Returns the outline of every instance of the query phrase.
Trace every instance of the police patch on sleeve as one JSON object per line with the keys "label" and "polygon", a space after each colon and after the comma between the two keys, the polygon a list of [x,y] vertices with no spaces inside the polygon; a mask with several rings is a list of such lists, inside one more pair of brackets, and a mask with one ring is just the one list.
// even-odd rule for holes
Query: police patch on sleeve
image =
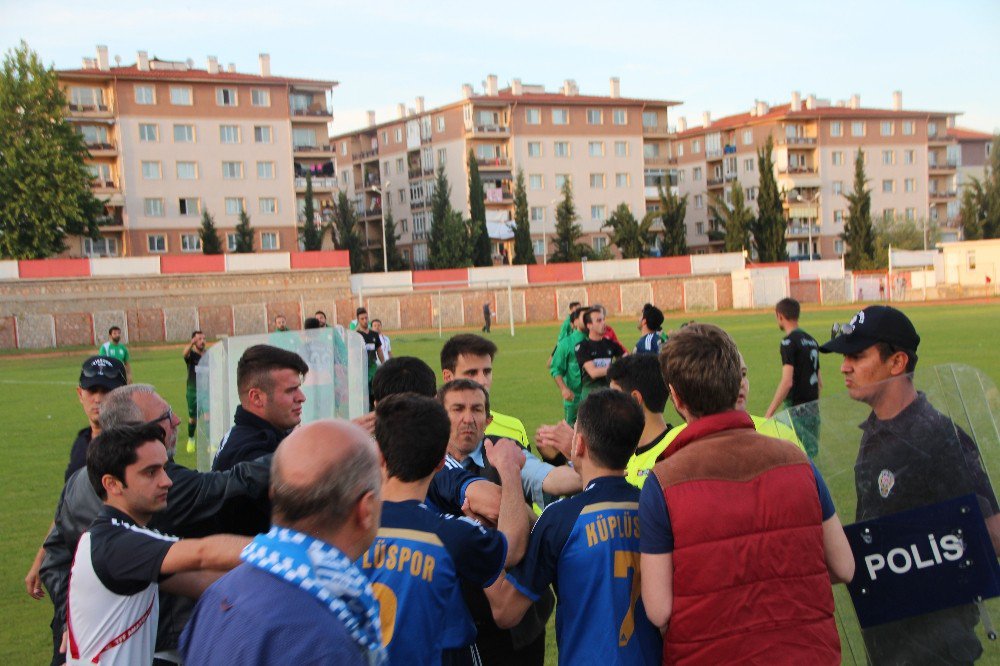
{"label": "police patch on sleeve", "polygon": [[895,482],[894,474],[889,469],[883,469],[880,473],[878,479],[878,487],[880,495],[884,498],[888,498],[889,494],[890,494]]}

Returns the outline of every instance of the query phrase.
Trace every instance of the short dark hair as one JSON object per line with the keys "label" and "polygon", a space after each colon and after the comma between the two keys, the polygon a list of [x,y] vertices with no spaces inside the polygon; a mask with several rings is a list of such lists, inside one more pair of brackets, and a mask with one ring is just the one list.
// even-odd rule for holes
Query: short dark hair
{"label": "short dark hair", "polygon": [[237,367],[237,386],[239,395],[244,395],[252,388],[258,388],[270,397],[274,387],[271,371],[288,369],[295,370],[301,375],[308,374],[308,365],[297,353],[269,345],[259,344],[247,348],[239,359]]}
{"label": "short dark hair", "polygon": [[325,312],[321,310],[317,310],[314,314],[314,316],[317,315],[322,315],[325,319],[327,316]]}
{"label": "short dark hair", "polygon": [[440,354],[441,369],[454,372],[460,355],[482,356],[487,355],[493,360],[498,350],[497,346],[491,341],[481,336],[473,334],[458,334],[450,338],[442,347]]}
{"label": "short dark hair", "polygon": [[588,308],[585,306],[581,307],[576,307],[570,314],[570,322],[576,322],[579,318]]}
{"label": "short dark hair", "polygon": [[355,316],[359,316],[361,314],[367,314],[367,312],[366,308],[362,307],[358,307],[356,310]]}
{"label": "short dark hair", "polygon": [[438,389],[437,396],[437,400],[443,405],[446,396],[450,393],[455,391],[476,390],[482,391],[485,397],[485,410],[487,415],[490,415],[490,399],[489,392],[479,383],[467,378],[457,378],[446,383]]}
{"label": "short dark hair", "polygon": [[380,402],[392,395],[403,393],[413,393],[432,398],[436,396],[436,377],[434,372],[427,363],[417,357],[407,356],[392,357],[378,368],[373,378],[371,389],[372,399],[376,402]]}
{"label": "short dark hair", "polygon": [[109,474],[125,485],[125,469],[137,461],[137,448],[150,441],[158,441],[162,444],[165,439],[164,429],[156,423],[127,424],[104,430],[89,443],[87,451],[87,472],[90,483],[101,500],[107,500],[107,493],[103,486],[102,480],[104,476]]}
{"label": "short dark hair", "polygon": [[375,437],[386,464],[388,476],[407,482],[419,481],[431,475],[444,458],[450,436],[451,425],[450,420],[442,404],[433,398],[411,393],[405,393],[390,396],[378,402],[375,411]]}
{"label": "short dark hair", "polygon": [[578,301],[570,301],[568,305],[569,309],[572,310],[576,309],[580,306],[580,302]]}
{"label": "short dark hair", "polygon": [[377,318],[373,318],[370,323],[374,324],[376,322],[380,324],[382,323],[381,319]]}
{"label": "short dark hair", "polygon": [[120,327],[116,325],[113,326],[111,326],[108,330],[108,331],[109,336],[113,331],[117,331],[115,330],[121,331]]}
{"label": "short dark hair", "polygon": [[631,354],[615,361],[608,368],[607,379],[616,383],[625,393],[629,394],[633,391],[638,391],[642,398],[644,404],[651,412],[660,413],[664,411],[668,397],[668,391],[656,356],[652,354]]}
{"label": "short dark hair", "polygon": [[623,470],[636,449],[644,428],[645,420],[641,409],[636,401],[627,394],[609,389],[600,389],[589,394],[580,405],[577,416],[576,426],[586,439],[590,457],[602,467],[615,470]]}
{"label": "short dark hair", "polygon": [[657,307],[647,302],[643,307],[641,316],[646,322],[647,327],[653,331],[657,331],[661,330],[664,320],[663,312]]}
{"label": "short dark hair", "polygon": [[584,324],[589,326],[592,320],[592,315],[595,313],[603,313],[603,309],[599,306],[593,306],[585,310],[583,314]]}
{"label": "short dark hair", "polygon": [[783,298],[775,304],[775,312],[790,321],[796,321],[800,318],[801,308],[800,304],[797,300],[790,298]]}
{"label": "short dark hair", "polygon": [[665,384],[673,389],[682,399],[693,416],[697,418],[731,410],[738,397],[742,376],[739,352],[734,341],[723,329],[710,324],[694,323],[684,327],[670,337],[660,350],[659,361]]}
{"label": "short dark hair", "polygon": [[317,329],[322,327],[320,322],[318,318],[312,317],[307,317],[304,321],[303,328],[306,330],[313,329]]}
{"label": "short dark hair", "polygon": [[905,371],[908,373],[913,373],[917,364],[918,358],[915,352],[893,344],[885,342],[877,342],[873,345],[877,349],[881,361],[886,361],[889,357],[898,352],[904,352],[907,356],[907,363]]}

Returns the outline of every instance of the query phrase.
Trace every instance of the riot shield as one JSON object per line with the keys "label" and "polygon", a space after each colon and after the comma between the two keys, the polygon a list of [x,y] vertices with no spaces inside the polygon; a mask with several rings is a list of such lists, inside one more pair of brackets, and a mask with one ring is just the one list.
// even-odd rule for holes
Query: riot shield
{"label": "riot shield", "polygon": [[996,419],[1000,412],[1000,395],[992,381],[978,370],[961,364],[918,369],[918,373],[867,385],[859,375],[846,388],[830,388],[819,402],[795,407],[777,417],[806,438],[816,433],[814,460],[829,489],[856,559],[854,581],[834,588],[844,661],[860,664],[936,663],[969,663],[981,657],[1000,658],[991,618],[1000,614],[1000,570],[994,544],[1000,544],[1000,512],[991,482],[1000,471],[1000,433]]}
{"label": "riot shield", "polygon": [[196,370],[198,402],[197,452],[197,468],[203,471],[210,469],[220,443],[232,424],[233,415],[239,402],[236,375],[238,361],[247,348],[260,344],[267,344],[298,353],[310,367],[301,387],[306,398],[302,408],[301,422],[306,423],[325,418],[356,418],[368,411],[368,363],[362,337],[338,327],[278,332],[272,334],[229,337],[212,346],[203,356]]}

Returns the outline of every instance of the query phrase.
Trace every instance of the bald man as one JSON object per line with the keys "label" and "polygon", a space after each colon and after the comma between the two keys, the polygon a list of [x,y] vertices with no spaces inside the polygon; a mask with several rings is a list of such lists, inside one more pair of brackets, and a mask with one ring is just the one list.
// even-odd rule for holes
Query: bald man
{"label": "bald man", "polygon": [[322,663],[364,666],[384,661],[378,607],[370,584],[354,563],[371,545],[380,522],[382,473],[378,452],[368,433],[355,425],[342,420],[322,420],[297,428],[278,446],[271,467],[272,529],[266,534],[258,535],[242,554],[244,563],[223,577],[203,594],[181,639],[181,649],[186,663],[239,663],[244,665],[282,663]]}

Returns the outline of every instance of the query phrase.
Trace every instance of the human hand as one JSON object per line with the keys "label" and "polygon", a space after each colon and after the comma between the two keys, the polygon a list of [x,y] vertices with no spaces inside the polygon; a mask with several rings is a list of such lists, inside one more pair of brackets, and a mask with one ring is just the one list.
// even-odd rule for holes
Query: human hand
{"label": "human hand", "polygon": [[45,594],[40,578],[40,562],[36,558],[24,579],[27,594],[36,600],[44,598]]}
{"label": "human hand", "polygon": [[484,450],[487,458],[492,466],[499,472],[506,470],[519,472],[526,460],[524,451],[512,440],[508,438],[502,438],[493,443],[488,437],[484,442]]}
{"label": "human hand", "polygon": [[561,394],[564,400],[568,402],[572,402],[575,398],[575,394],[567,387],[563,387],[561,390]]}
{"label": "human hand", "polygon": [[572,445],[573,429],[564,420],[559,423],[552,425],[540,425],[536,432],[536,444],[540,449],[545,448],[557,451],[567,458],[571,457],[570,453]]}

